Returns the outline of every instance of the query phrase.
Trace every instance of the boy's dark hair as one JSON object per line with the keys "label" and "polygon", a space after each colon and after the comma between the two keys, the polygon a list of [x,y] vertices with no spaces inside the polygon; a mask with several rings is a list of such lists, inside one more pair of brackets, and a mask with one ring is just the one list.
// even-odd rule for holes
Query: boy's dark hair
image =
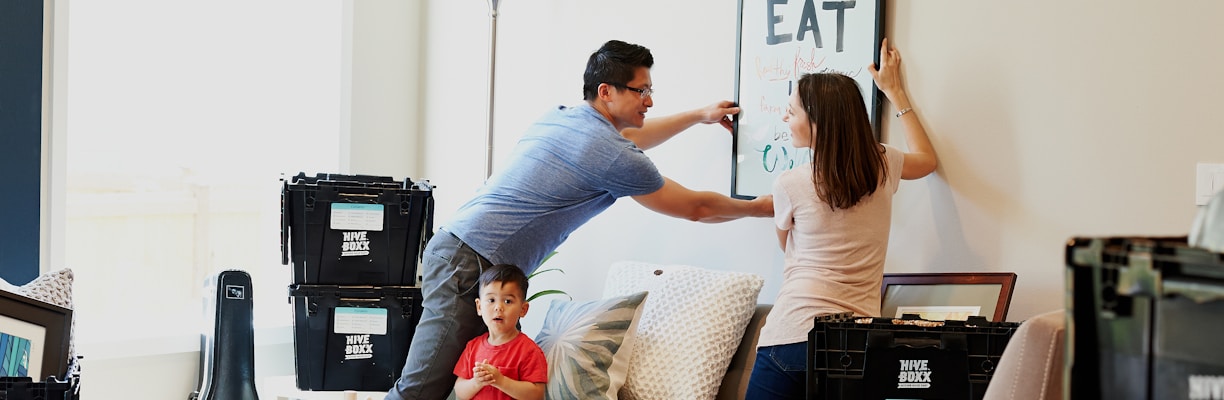
{"label": "boy's dark hair", "polygon": [[589,56],[584,75],[583,97],[585,101],[594,100],[597,96],[597,89],[601,83],[624,85],[634,79],[636,70],[641,67],[651,68],[653,64],[653,58],[649,49],[642,46],[617,40],[610,40]]}
{"label": "boy's dark hair", "polygon": [[509,264],[496,264],[484,271],[479,278],[479,284],[481,288],[495,282],[500,282],[504,285],[506,283],[516,283],[522,291],[521,295],[525,301],[529,285],[527,276],[519,267]]}

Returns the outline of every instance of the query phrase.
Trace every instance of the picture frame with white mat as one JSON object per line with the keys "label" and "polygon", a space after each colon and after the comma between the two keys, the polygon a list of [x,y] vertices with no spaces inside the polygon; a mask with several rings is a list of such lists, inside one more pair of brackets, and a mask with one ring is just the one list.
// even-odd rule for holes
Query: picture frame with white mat
{"label": "picture frame with white mat", "polygon": [[70,330],[72,315],[72,310],[9,291],[0,290],[0,341],[5,347],[7,356],[4,361],[7,376],[23,376],[39,381],[51,376],[63,379],[68,371]]}
{"label": "picture frame with white mat", "polygon": [[944,273],[885,273],[881,287],[881,312],[883,317],[899,317],[904,313],[918,314],[928,320],[963,319],[970,315],[980,315],[994,322],[1005,322],[1017,276],[1014,272],[948,272]]}

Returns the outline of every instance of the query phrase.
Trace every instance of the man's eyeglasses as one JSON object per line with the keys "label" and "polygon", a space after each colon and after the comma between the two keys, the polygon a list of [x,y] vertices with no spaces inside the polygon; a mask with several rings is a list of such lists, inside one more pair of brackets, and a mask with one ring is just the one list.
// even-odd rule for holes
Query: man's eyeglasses
{"label": "man's eyeglasses", "polygon": [[631,87],[623,84],[611,83],[607,84],[620,88],[629,90],[638,93],[642,99],[644,99],[653,95],[654,91],[651,87],[643,88],[637,88]]}

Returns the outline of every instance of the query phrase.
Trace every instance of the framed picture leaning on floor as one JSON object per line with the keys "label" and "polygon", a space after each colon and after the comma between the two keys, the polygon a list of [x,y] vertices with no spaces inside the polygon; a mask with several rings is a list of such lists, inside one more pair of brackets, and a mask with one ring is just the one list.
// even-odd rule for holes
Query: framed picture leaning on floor
{"label": "framed picture leaning on floor", "polygon": [[51,375],[63,380],[69,364],[69,350],[72,310],[6,291],[0,290],[0,376],[30,377],[35,381],[41,381]]}

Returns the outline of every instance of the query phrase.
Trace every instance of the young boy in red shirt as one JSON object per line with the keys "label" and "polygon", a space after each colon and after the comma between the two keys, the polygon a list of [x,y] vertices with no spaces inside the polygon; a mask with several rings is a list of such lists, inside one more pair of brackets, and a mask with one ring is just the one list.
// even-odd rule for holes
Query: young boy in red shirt
{"label": "young boy in red shirt", "polygon": [[526,301],[528,280],[521,268],[506,264],[498,264],[484,271],[479,278],[480,297],[476,299],[477,310],[489,331],[469,341],[454,369],[454,373],[458,378],[455,384],[456,397],[461,400],[472,399],[498,399],[543,400],[547,378],[547,362],[541,349],[531,338],[520,332],[517,326],[519,319],[527,314],[529,305]]}

